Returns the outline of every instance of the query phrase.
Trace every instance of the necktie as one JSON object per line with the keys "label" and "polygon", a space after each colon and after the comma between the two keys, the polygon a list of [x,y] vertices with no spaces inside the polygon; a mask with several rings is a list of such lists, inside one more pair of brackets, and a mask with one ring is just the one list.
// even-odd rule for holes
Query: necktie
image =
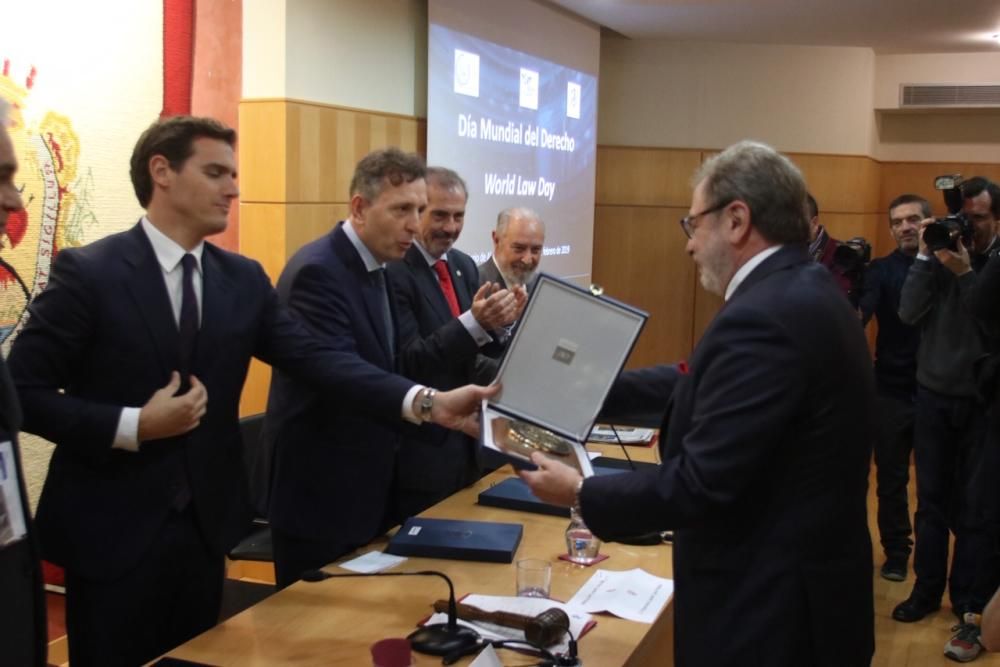
{"label": "necktie", "polygon": [[461,313],[456,294],[449,270],[448,270],[446,260],[439,259],[434,263],[433,267],[439,279],[440,285],[453,317],[458,317]]}
{"label": "necktie", "polygon": [[196,258],[189,253],[184,255],[181,261],[183,270],[182,283],[182,296],[178,328],[179,332],[178,345],[178,369],[181,375],[182,384],[181,393],[185,392],[190,385],[189,378],[192,368],[197,339],[199,325],[198,320],[198,308],[193,281],[193,275],[197,262]]}
{"label": "necktie", "polygon": [[379,268],[372,272],[373,279],[374,283],[378,290],[381,310],[385,327],[387,343],[390,353],[394,354],[394,332],[388,294],[384,268]]}
{"label": "necktie", "polygon": [[[193,364],[199,326],[198,307],[193,280],[193,276],[197,263],[196,258],[188,252],[181,259],[182,271],[182,295],[178,327],[178,370],[181,376],[181,385],[178,391],[178,395],[186,393],[190,388],[190,376]],[[192,493],[181,449],[173,449],[172,456],[174,467],[169,474],[170,480],[171,507],[178,512],[183,511],[192,501]]]}

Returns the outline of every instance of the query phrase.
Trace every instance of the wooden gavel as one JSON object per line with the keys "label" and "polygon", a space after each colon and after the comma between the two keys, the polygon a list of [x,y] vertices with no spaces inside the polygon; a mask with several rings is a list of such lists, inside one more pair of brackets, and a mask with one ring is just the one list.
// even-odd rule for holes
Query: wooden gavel
{"label": "wooden gavel", "polygon": [[[511,628],[522,630],[527,641],[538,646],[545,647],[556,644],[569,629],[570,621],[566,612],[558,608],[550,608],[533,617],[510,612],[498,611],[489,612],[470,605],[459,603],[457,607],[457,615],[461,620],[484,622]],[[449,604],[446,600],[439,600],[434,603],[434,611],[447,614]]]}

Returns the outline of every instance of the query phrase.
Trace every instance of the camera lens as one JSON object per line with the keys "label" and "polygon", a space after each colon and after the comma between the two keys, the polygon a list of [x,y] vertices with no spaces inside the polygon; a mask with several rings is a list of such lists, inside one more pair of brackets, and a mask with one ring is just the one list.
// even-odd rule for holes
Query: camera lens
{"label": "camera lens", "polygon": [[959,226],[954,220],[946,219],[939,219],[929,225],[924,229],[923,236],[924,241],[929,250],[935,251],[947,248],[957,250],[957,245],[956,240],[960,232]]}

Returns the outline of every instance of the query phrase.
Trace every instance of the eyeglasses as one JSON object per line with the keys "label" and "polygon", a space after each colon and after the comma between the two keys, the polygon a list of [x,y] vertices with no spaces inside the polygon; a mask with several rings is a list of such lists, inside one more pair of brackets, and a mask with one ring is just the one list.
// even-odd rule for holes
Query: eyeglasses
{"label": "eyeglasses", "polygon": [[731,203],[731,201],[727,201],[698,213],[687,216],[679,220],[680,225],[687,238],[691,239],[696,228],[693,223],[700,217],[722,210]]}

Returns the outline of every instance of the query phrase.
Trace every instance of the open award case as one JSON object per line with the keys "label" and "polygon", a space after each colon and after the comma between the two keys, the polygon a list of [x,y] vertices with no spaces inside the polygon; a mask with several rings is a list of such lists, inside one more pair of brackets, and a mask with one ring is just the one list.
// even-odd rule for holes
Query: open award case
{"label": "open award case", "polygon": [[501,362],[496,380],[503,385],[500,393],[484,402],[481,424],[481,444],[522,462],[530,460],[530,455],[537,451],[577,469],[586,477],[594,474],[584,445],[608,393],[629,355],[648,316],[645,312],[606,297],[600,296],[545,273],[539,276]]}

